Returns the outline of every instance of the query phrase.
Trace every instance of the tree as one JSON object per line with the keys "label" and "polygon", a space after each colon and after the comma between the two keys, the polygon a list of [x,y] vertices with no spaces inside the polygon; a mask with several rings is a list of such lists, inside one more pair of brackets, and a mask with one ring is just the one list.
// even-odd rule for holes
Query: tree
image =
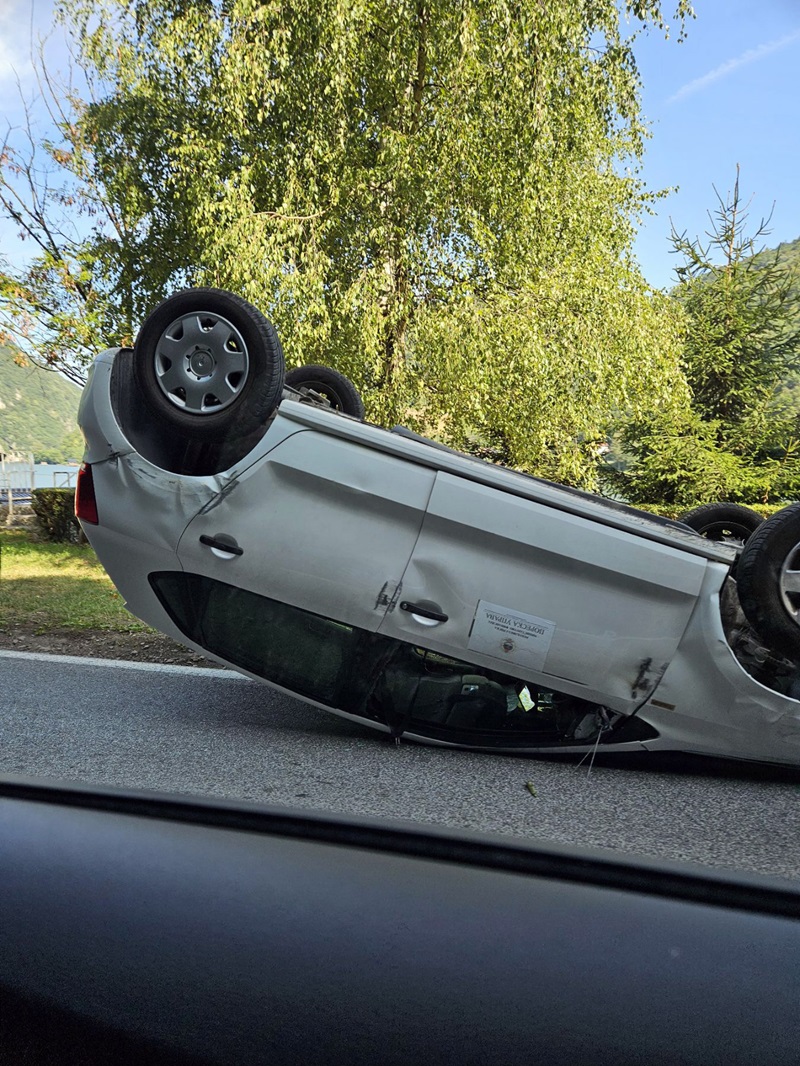
{"label": "tree", "polygon": [[638,502],[675,502],[685,506],[713,499],[759,502],[800,496],[800,419],[788,385],[793,385],[800,367],[800,293],[798,261],[759,246],[768,233],[769,219],[762,219],[753,232],[748,235],[749,207],[741,198],[738,167],[733,189],[724,200],[719,194],[707,243],[673,231],[672,246],[683,258],[674,295],[685,313],[682,362],[692,396],[689,410],[656,413],[627,421],[622,434],[623,445],[634,460],[624,472],[608,472],[605,476],[625,497]]}
{"label": "tree", "polygon": [[[0,343],[16,348],[16,360],[25,366],[27,354],[43,366],[57,367],[75,382],[83,382],[85,367],[96,352],[96,342],[103,329],[114,327],[124,310],[119,302],[103,299],[105,264],[97,253],[104,226],[99,225],[94,239],[81,238],[70,218],[72,214],[96,213],[106,207],[104,222],[114,216],[109,202],[74,165],[75,152],[55,147],[49,139],[38,143],[29,109],[24,130],[8,132],[0,150],[0,202],[5,216],[17,224],[20,237],[34,244],[35,251],[24,269],[0,269]],[[76,141],[79,137],[79,129],[61,113],[62,125]],[[48,102],[53,106],[58,98],[51,92]]]}
{"label": "tree", "polygon": [[[673,239],[674,249],[684,256],[684,264],[678,268],[678,298],[688,314],[684,356],[687,376],[693,392],[695,408],[704,420],[719,420],[721,439],[735,446],[740,432],[752,433],[753,419],[772,409],[775,390],[800,364],[800,294],[791,270],[787,270],[778,252],[757,248],[768,232],[769,219],[761,220],[753,236],[747,236],[748,206],[741,203],[738,166],[733,191],[727,203],[719,199],[710,242],[705,245],[676,234]],[[722,264],[712,262],[716,253],[722,253]]]}
{"label": "tree", "polygon": [[[59,371],[80,385],[94,356],[110,343],[132,344],[135,325],[179,278],[174,259],[186,254],[179,226],[171,219],[168,256],[157,241],[158,204],[143,200],[137,157],[146,158],[146,151],[129,140],[114,159],[92,142],[98,133],[88,119],[96,86],[89,64],[80,67],[85,97],[80,94],[71,78],[66,83],[47,70],[41,49],[38,71],[38,107],[27,101],[23,127],[8,131],[0,150],[0,210],[18,226],[20,236],[34,247],[25,267],[0,269],[0,341],[18,349],[19,357]],[[124,122],[115,136],[124,141]]]}
{"label": "tree", "polygon": [[[586,484],[594,476],[591,442],[603,434],[611,409],[676,391],[675,323],[666,301],[648,290],[630,253],[636,219],[650,197],[624,165],[640,156],[645,132],[639,116],[638,74],[615,0],[567,0],[555,5],[525,0],[337,0],[192,2],[181,0],[63,0],[89,90],[58,125],[67,145],[50,154],[108,215],[79,246],[112,325],[125,333],[157,298],[188,281],[234,289],[261,306],[277,324],[290,363],[330,363],[353,378],[364,393],[370,417],[383,423],[402,420],[461,447],[495,447],[505,460]],[[665,28],[659,0],[637,0],[626,6],[630,17]],[[691,13],[687,0],[677,0],[677,19]]]}

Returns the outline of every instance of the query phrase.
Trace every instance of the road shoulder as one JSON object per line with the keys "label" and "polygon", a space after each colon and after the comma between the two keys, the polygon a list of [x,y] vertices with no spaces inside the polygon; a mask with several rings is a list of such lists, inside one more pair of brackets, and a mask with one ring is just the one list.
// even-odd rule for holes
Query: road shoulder
{"label": "road shoulder", "polygon": [[16,651],[140,662],[189,666],[207,668],[219,668],[219,664],[215,663],[160,634],[143,632],[127,633],[100,630],[56,628],[40,632],[33,626],[11,625],[0,630],[0,649]]}

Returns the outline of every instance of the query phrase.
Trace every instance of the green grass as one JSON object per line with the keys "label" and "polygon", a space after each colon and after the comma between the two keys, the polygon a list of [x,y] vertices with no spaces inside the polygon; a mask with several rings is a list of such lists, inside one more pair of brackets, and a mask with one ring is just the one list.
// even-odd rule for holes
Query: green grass
{"label": "green grass", "polygon": [[34,542],[24,532],[16,530],[0,530],[0,629],[15,625],[33,626],[38,633],[55,628],[77,629],[95,629],[126,633],[152,631],[125,610],[120,597],[90,547],[86,545]]}

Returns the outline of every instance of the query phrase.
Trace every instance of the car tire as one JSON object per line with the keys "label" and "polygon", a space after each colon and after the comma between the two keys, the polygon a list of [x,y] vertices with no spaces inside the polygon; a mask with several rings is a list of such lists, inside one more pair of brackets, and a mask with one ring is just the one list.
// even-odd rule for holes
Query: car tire
{"label": "car tire", "polygon": [[748,620],[765,642],[769,643],[774,650],[792,658],[800,658],[800,503],[793,503],[769,518],[752,534],[741,554],[736,571],[737,590],[741,606]]}
{"label": "car tire", "polygon": [[680,516],[678,520],[709,540],[719,541],[736,545],[744,545],[752,534],[765,521],[758,513],[747,507],[733,503],[712,503],[699,506]]}
{"label": "car tire", "polygon": [[261,427],[281,400],[285,371],[282,348],[275,329],[255,307],[235,294],[210,287],[184,290],[161,302],[143,323],[135,343],[133,359],[134,381],[152,414],[191,440],[210,443],[243,438]]}
{"label": "car tire", "polygon": [[296,391],[312,390],[322,395],[328,402],[331,408],[361,420],[365,418],[365,408],[362,398],[353,383],[344,375],[330,367],[319,365],[308,365],[292,369],[286,373],[285,384]]}

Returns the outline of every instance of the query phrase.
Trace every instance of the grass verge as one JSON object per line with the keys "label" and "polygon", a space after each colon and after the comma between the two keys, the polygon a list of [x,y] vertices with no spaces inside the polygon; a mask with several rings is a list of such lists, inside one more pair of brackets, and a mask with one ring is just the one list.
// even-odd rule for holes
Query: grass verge
{"label": "grass verge", "polygon": [[32,626],[40,633],[52,628],[101,630],[120,633],[154,632],[124,609],[121,599],[89,545],[35,542],[24,532],[17,530],[0,530],[0,629],[16,625]]}

